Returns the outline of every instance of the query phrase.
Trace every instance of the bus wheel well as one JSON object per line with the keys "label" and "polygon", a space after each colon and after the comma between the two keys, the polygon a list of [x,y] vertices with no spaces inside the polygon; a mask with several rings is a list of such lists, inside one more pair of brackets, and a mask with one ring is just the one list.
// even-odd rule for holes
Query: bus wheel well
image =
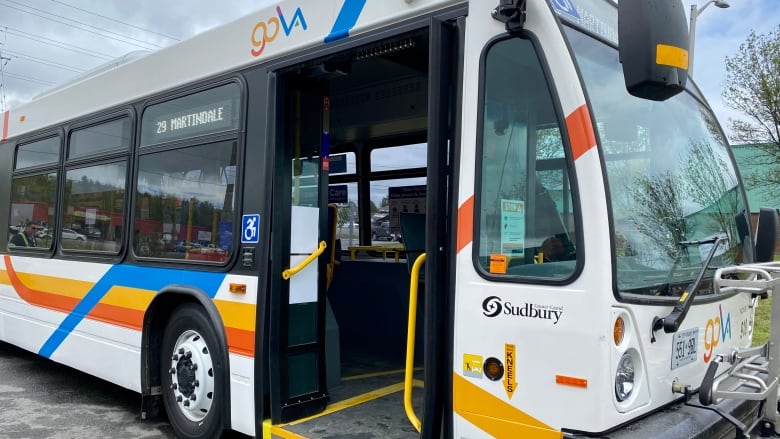
{"label": "bus wheel well", "polygon": [[[160,363],[159,359],[162,354],[162,346],[166,325],[176,310],[183,305],[191,303],[199,305],[208,316],[217,335],[218,347],[223,356],[222,366],[226,372],[222,376],[229,377],[229,362],[227,352],[227,340],[221,318],[215,306],[210,298],[200,290],[188,287],[166,287],[157,294],[145,313],[142,336],[141,355],[142,368],[141,369],[142,419],[155,419],[165,415],[161,396],[163,392]],[[228,429],[230,425],[229,382],[225,380],[224,384],[225,394],[225,400],[222,405],[223,411],[223,425]]]}

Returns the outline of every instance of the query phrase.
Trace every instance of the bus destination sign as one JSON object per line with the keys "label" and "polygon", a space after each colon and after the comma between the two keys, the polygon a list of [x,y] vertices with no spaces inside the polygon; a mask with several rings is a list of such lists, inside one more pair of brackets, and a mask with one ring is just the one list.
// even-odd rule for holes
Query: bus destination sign
{"label": "bus destination sign", "polygon": [[228,129],[232,127],[233,121],[230,101],[224,101],[210,106],[197,108],[183,113],[178,113],[162,115],[154,121],[154,135],[156,142],[165,141],[175,138],[184,138]]}
{"label": "bus destination sign", "polygon": [[216,88],[174,99],[148,107],[143,113],[141,146],[144,146],[236,129],[238,128],[239,88],[237,84],[227,84]]}

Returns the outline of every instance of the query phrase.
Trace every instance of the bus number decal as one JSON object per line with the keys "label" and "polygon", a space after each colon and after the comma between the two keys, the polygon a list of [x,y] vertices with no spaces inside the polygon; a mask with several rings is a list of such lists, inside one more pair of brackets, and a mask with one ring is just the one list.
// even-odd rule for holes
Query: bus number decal
{"label": "bus number decal", "polygon": [[157,128],[156,132],[157,134],[161,134],[167,132],[167,121],[163,120],[164,121],[158,121],[157,124]]}
{"label": "bus number decal", "polygon": [[253,48],[250,52],[253,57],[259,57],[263,52],[267,44],[273,42],[279,34],[280,29],[284,31],[285,37],[289,36],[293,28],[300,25],[304,31],[307,30],[307,25],[300,7],[296,9],[289,24],[286,20],[280,6],[276,7],[277,16],[271,17],[266,20],[257,22],[252,30],[251,37],[251,41]]}

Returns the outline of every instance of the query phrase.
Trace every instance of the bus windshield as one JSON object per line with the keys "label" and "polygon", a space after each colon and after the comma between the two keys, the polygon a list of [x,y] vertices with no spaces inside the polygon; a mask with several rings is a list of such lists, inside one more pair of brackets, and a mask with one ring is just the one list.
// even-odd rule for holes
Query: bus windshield
{"label": "bus windshield", "polygon": [[[735,168],[728,152],[728,145],[711,110],[689,91],[662,102],[634,98],[625,89],[617,49],[571,28],[565,27],[588,93],[606,168],[611,213],[614,224],[613,246],[616,257],[616,283],[620,295],[679,296],[699,273],[716,237],[724,237],[708,267],[706,279],[711,279],[714,268],[742,262],[742,243],[745,239],[746,205]],[[700,294],[711,293],[711,282],[702,282]]]}

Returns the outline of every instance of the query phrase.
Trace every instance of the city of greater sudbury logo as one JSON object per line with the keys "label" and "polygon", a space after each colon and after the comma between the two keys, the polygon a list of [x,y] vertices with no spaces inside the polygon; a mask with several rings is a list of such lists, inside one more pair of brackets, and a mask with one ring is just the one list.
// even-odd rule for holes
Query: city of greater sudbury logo
{"label": "city of greater sudbury logo", "polygon": [[542,305],[530,303],[525,303],[521,305],[515,305],[508,301],[504,302],[499,296],[489,296],[482,303],[483,314],[488,317],[496,317],[502,314],[525,318],[530,318],[546,320],[551,320],[553,324],[557,324],[563,312],[563,307],[548,305]]}

